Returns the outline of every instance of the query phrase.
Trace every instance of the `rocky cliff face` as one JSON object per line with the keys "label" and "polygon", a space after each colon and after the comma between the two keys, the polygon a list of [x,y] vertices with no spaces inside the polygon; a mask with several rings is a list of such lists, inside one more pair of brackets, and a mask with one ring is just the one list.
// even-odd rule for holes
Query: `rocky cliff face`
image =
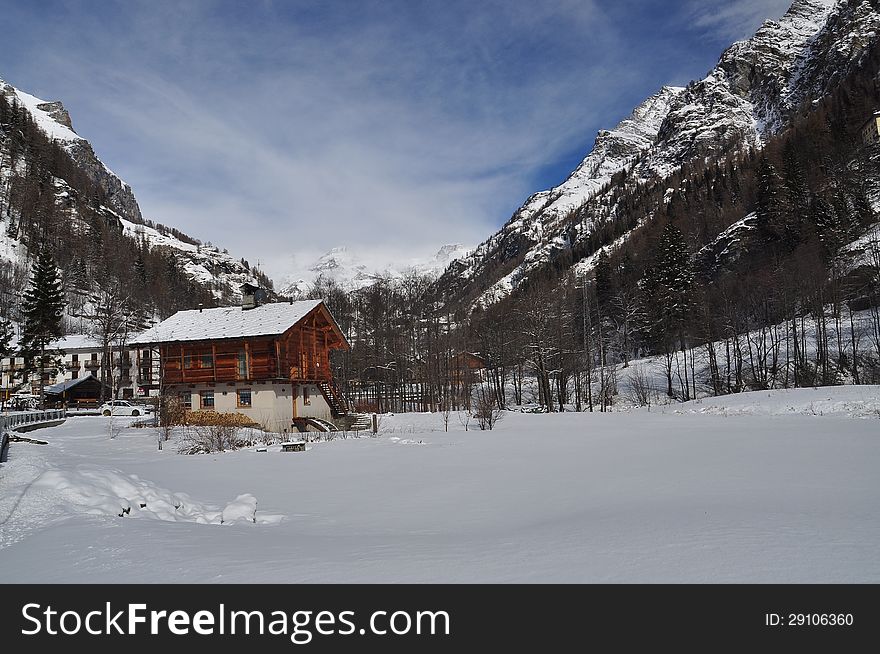
{"label": "rocky cliff face", "polygon": [[27,108],[34,119],[49,136],[60,143],[87,175],[96,182],[106,191],[111,208],[124,217],[135,222],[142,222],[143,219],[136,199],[130,186],[113,173],[96,155],[90,143],[75,132],[72,125],[71,117],[60,101],[45,102],[16,88],[0,79],[0,94],[11,97]]}
{"label": "rocky cliff face", "polygon": [[506,295],[538,268],[591,234],[604,221],[617,219],[614,206],[603,206],[603,198],[615,184],[634,183],[665,178],[689,160],[720,155],[749,146],[760,146],[765,138],[784,129],[792,115],[801,107],[826,93],[859,59],[880,30],[880,14],[874,2],[866,0],[797,0],[780,20],[765,22],[751,39],[735,43],[722,54],[717,65],[702,79],[683,89],[666,87],[643,103],[613,130],[600,132],[591,151],[565,182],[555,188],[533,194],[505,225],[465,259],[453,263],[441,277],[436,287],[438,297],[448,304],[488,304]]}

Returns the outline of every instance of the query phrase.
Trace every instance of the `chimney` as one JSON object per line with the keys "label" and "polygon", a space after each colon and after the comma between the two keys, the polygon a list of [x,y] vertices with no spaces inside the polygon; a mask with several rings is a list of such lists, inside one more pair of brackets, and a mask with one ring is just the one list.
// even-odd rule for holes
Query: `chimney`
{"label": "chimney", "polygon": [[247,310],[255,308],[266,301],[267,295],[265,291],[260,287],[250,283],[245,283],[240,287],[242,300],[241,305],[243,310]]}

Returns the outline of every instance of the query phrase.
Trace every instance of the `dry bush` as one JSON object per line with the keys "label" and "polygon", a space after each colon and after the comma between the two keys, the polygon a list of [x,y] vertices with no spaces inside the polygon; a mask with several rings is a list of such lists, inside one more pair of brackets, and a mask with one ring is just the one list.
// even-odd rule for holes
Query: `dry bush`
{"label": "dry bush", "polygon": [[160,439],[159,444],[160,450],[162,440],[168,441],[175,426],[184,424],[186,416],[186,412],[182,404],[177,397],[165,397],[161,398],[159,409],[159,425]]}
{"label": "dry bush", "polygon": [[632,367],[630,372],[628,389],[626,395],[627,399],[636,406],[645,406],[649,408],[658,401],[659,393],[654,383],[653,378],[648,368],[643,364],[637,364]]}
{"label": "dry bush", "polygon": [[194,454],[220,452],[245,446],[249,443],[239,438],[240,427],[232,424],[217,424],[213,425],[206,425],[190,426],[186,429],[180,445],[179,452],[185,454]]}
{"label": "dry bush", "polygon": [[497,422],[503,418],[503,412],[498,406],[492,393],[485,389],[481,389],[477,396],[474,405],[474,416],[476,419],[480,430],[493,430]]}

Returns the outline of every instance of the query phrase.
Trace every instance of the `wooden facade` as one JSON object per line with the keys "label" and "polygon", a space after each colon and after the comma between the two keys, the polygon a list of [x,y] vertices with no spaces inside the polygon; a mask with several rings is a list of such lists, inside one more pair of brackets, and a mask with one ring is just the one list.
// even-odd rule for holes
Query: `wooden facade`
{"label": "wooden facade", "polygon": [[348,347],[325,306],[321,304],[281,335],[199,341],[159,343],[162,381],[166,384],[188,384],[222,382],[284,381],[294,383],[331,383],[330,350]]}

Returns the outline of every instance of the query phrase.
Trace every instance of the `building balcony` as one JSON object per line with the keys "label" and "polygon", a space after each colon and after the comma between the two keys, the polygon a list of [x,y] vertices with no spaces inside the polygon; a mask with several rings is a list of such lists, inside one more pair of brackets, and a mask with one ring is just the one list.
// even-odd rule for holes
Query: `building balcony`
{"label": "building balcony", "polygon": [[98,370],[101,366],[101,362],[98,360],[88,360],[84,362],[84,368],[91,370]]}

